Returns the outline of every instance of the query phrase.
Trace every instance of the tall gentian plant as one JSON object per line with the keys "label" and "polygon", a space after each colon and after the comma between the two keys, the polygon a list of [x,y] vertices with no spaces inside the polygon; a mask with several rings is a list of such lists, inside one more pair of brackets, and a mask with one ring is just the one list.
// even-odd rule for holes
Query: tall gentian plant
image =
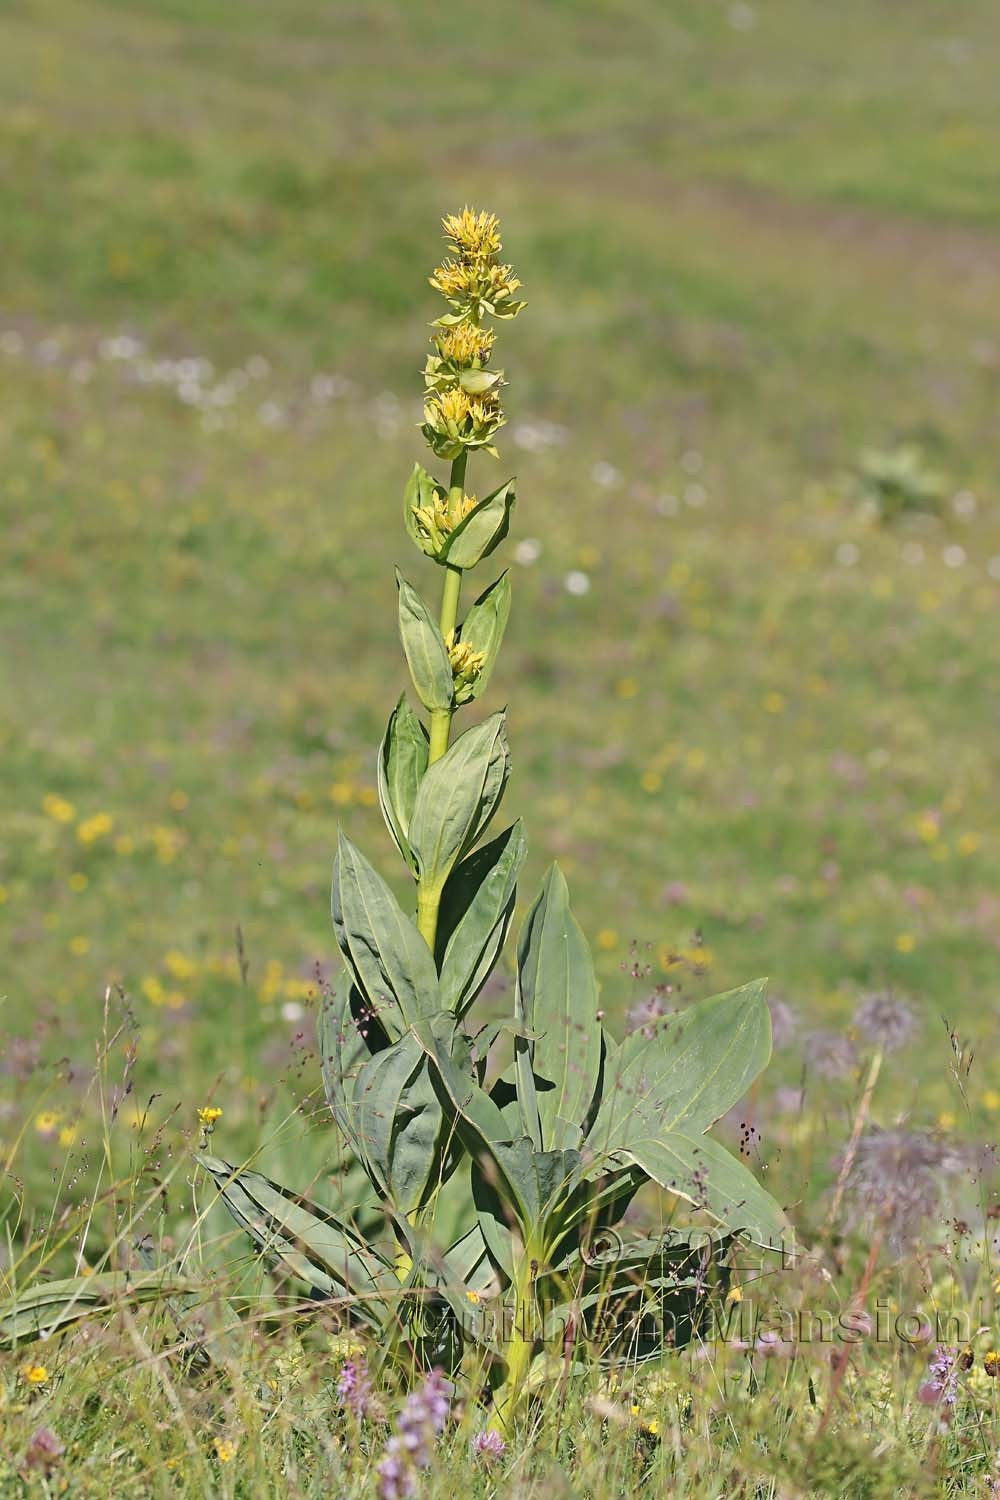
{"label": "tall gentian plant", "polygon": [[[476,1020],[476,1003],[505,946],[526,846],[520,821],[487,838],[507,785],[510,761],[504,711],[494,712],[455,736],[455,717],[484,694],[495,668],[511,605],[510,578],[503,571],[459,617],[464,578],[492,555],[508,535],[515,495],[511,479],[480,499],[467,488],[470,457],[496,454],[504,373],[495,367],[493,322],[517,316],[519,280],[502,258],[498,219],[467,209],[443,221],[450,253],[430,279],[448,306],[435,323],[425,370],[424,437],[436,458],[451,462],[447,484],[417,463],[404,490],[404,521],[413,545],[440,570],[440,608],[434,612],[414,585],[397,572],[399,630],[418,708],[403,694],[392,712],[376,759],[380,807],[413,885],[409,911],[359,850],[341,833],[333,870],[332,917],[345,971],[322,1013],[319,1034],[325,1089],[334,1120],[373,1188],[387,1230],[380,1238],[218,1158],[203,1158],[234,1215],[261,1247],[321,1294],[343,1296],[354,1320],[376,1333],[386,1358],[456,1368],[474,1346],[489,1365],[495,1427],[508,1428],[557,1327],[562,1350],[567,1325],[619,1354],[638,1347],[600,1316],[626,1288],[664,1316],[680,1307],[672,1337],[682,1337],[705,1280],[685,1246],[659,1239],[595,1250],[595,1233],[618,1223],[638,1187],[650,1181],[703,1212],[728,1235],[739,1229],[764,1244],[781,1236],[782,1212],[745,1167],[705,1133],[741,1096],[769,1058],[770,1030],[762,980],[694,1005],[618,1041],[603,1024],[593,963],[558,866],[552,866],[519,931],[513,1013],[501,1020]],[[451,1315],[435,1322],[427,1314],[431,1297]]]}

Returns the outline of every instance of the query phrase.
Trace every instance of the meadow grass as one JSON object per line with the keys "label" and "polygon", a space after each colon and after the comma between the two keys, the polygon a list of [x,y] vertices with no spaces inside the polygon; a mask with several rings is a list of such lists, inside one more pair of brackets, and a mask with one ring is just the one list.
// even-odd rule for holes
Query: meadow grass
{"label": "meadow grass", "polygon": [[[1000,580],[997,395],[1000,348],[987,315],[1000,289],[995,78],[1000,42],[993,6],[739,5],[511,1],[491,50],[461,34],[447,9],[397,4],[137,5],[22,0],[3,9],[0,128],[5,194],[0,321],[0,493],[3,509],[0,894],[5,1042],[0,1117],[9,1267],[69,1272],[125,1251],[140,1231],[185,1246],[199,1222],[187,1152],[199,1104],[224,1108],[215,1141],[240,1160],[264,1137],[266,1170],[318,1195],[335,1191],[337,1153],[313,1057],[313,1008],[334,953],[327,892],[338,823],[392,871],[370,755],[403,667],[389,611],[402,487],[412,461],[437,216],[468,199],[499,211],[531,308],[504,336],[515,387],[495,482],[516,471],[515,610],[488,708],[512,696],[513,806],[530,833],[523,902],[557,855],[597,954],[608,1014],[618,1020],[657,983],[697,996],[765,972],[798,1021],[745,1114],[759,1132],[752,1153],[823,1266],[797,1296],[848,1306],[863,1276],[865,1243],[822,1235],[834,1166],[855,1118],[869,1057],[851,1022],[862,995],[888,989],[910,997],[919,1037],[881,1070],[871,1119],[989,1144],[1000,1106],[989,1068],[997,1033],[996,625]],[[566,1388],[507,1467],[474,1473],[457,1438],[435,1484],[624,1494],[646,1482],[692,1494],[985,1493],[995,1448],[993,1386],[979,1373],[947,1429],[917,1400],[926,1350],[854,1359],[825,1427],[828,1361],[718,1355],[677,1372],[669,1428],[652,1437],[609,1392]],[[67,1449],[47,1482],[81,1493],[361,1493],[381,1441],[337,1426],[323,1326],[241,1346],[224,1380],[189,1381],[164,1354],[161,1313],[62,1341],[46,1382],[26,1386],[20,1354],[3,1369],[6,1484],[39,1484],[21,1464],[33,1430],[48,1423]],[[960,1179],[952,1212],[969,1233],[937,1221],[898,1269],[887,1250],[873,1282],[902,1308],[991,1299],[989,1185]],[[844,480],[862,448],[914,442],[949,481],[940,511],[881,524]],[[211,1214],[200,1276],[244,1250]],[[856,1048],[845,1077],[826,1078],[822,1031]],[[237,1458],[220,1463],[213,1438],[237,1442]]]}

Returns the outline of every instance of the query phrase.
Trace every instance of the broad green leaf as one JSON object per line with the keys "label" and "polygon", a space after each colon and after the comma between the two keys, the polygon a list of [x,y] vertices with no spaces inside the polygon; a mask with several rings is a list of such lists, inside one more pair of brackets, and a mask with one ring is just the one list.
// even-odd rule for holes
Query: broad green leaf
{"label": "broad green leaf", "polygon": [[571,912],[566,881],[555,863],[547,874],[541,894],[526,920],[519,939],[518,982],[521,1013],[526,1024],[540,1036],[530,1047],[543,1144],[557,1149],[579,1143],[597,1085],[601,1061],[601,1027],[597,1016],[598,994],[596,977],[587,941]]}
{"label": "broad green leaf", "polygon": [[117,1307],[164,1300],[172,1296],[198,1290],[191,1282],[171,1273],[157,1271],[136,1276],[123,1272],[111,1272],[34,1284],[16,1292],[0,1306],[0,1348],[5,1349],[40,1338],[46,1338],[63,1328],[87,1316],[112,1314]]}
{"label": "broad green leaf", "polygon": [[603,1101],[587,1143],[596,1151],[628,1146],[633,1138],[657,1136],[678,1130],[693,1137],[706,1130],[741,1099],[770,1056],[770,1018],[765,999],[766,980],[760,978],[740,988],[700,1002],[632,1033],[621,1045],[615,1065],[606,1071]]}
{"label": "broad green leaf", "polygon": [[417,509],[432,507],[435,491],[438,487],[434,479],[419,463],[415,463],[404,490],[403,508],[405,529],[417,547],[428,556],[435,556],[435,549],[433,540],[422,536],[416,520]]}
{"label": "broad green leaf", "polygon": [[374,1180],[399,1213],[407,1215],[422,1207],[428,1194],[448,1175],[449,1140],[440,1103],[430,1077],[428,1059],[416,1038],[409,1031],[403,1038],[368,1061],[358,1072],[354,1090],[354,1109],[358,1135]]}
{"label": "broad green leaf", "polygon": [[507,535],[509,529],[510,513],[515,500],[514,483],[513,478],[479,503],[455,529],[445,543],[438,559],[460,569],[470,569],[493,551]]}
{"label": "broad green leaf", "polygon": [[408,833],[411,848],[416,858],[423,890],[441,892],[452,869],[477,843],[501,801],[510,770],[504,713],[499,711],[461,735],[438,761],[431,765],[421,781]]}
{"label": "broad green leaf", "polygon": [[511,603],[511,591],[509,573],[505,571],[471,606],[461,626],[460,640],[485,657],[483,663],[473,682],[456,690],[456,702],[463,703],[480,696],[486,688],[501,646],[509,615]]}
{"label": "broad green leaf", "polygon": [[[393,1038],[420,1016],[431,1014],[440,1009],[437,974],[430,950],[412,920],[404,914],[390,888],[341,831],[334,867],[331,908],[337,942],[358,986]],[[404,1025],[394,1013],[392,999],[396,1002]]]}
{"label": "broad green leaf", "polygon": [[453,869],[443,892],[438,929],[445,941],[440,967],[441,1006],[462,1016],[475,999],[493,969],[505,941],[516,899],[516,882],[528,850],[520,820],[484,846],[471,854]]}
{"label": "broad green leaf", "polygon": [[508,1126],[500,1110],[486,1092],[471,1078],[457,1067],[449,1053],[446,1037],[454,1025],[454,1017],[446,1014],[419,1022],[413,1030],[429,1057],[439,1084],[442,1101],[466,1150],[480,1163],[485,1161],[495,1167],[503,1181],[508,1199],[526,1232],[538,1224],[541,1207],[538,1182],[530,1141],[526,1138],[510,1140]]}
{"label": "broad green leaf", "polygon": [[673,1132],[654,1138],[636,1141],[615,1154],[619,1160],[634,1162],[662,1187],[703,1209],[729,1229],[743,1231],[758,1245],[777,1247],[787,1224],[783,1211],[742,1163],[718,1143],[706,1136],[689,1137],[681,1133]]}
{"label": "broad green leaf", "polygon": [[410,707],[404,693],[400,698],[391,716],[378,754],[377,767],[377,781],[380,806],[389,831],[402,856],[415,873],[415,861],[406,838],[419,784],[427,768],[428,756],[428,736],[425,727]]}
{"label": "broad green leaf", "polygon": [[352,1295],[352,1310],[377,1327],[388,1313],[384,1295],[399,1285],[392,1268],[353,1228],[311,1201],[282,1188],[261,1174],[209,1156],[197,1156],[198,1163],[210,1174],[231,1215],[264,1255],[325,1296]]}
{"label": "broad green leaf", "polygon": [[450,709],[453,699],[453,673],[446,646],[439,627],[417,592],[397,570],[397,583],[399,591],[399,625],[402,644],[417,695],[428,710]]}
{"label": "broad green leaf", "polygon": [[325,1095],[339,1128],[360,1158],[361,1148],[353,1106],[354,1084],[360,1068],[386,1041],[377,1021],[367,1013],[367,1001],[345,975],[339,985],[323,1003],[317,1021],[317,1038]]}

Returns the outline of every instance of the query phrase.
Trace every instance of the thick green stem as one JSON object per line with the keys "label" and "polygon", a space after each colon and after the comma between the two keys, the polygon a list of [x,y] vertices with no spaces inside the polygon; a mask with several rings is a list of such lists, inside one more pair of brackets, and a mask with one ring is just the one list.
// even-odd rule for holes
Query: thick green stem
{"label": "thick green stem", "polygon": [[[447,644],[457,626],[462,580],[462,570],[446,564],[440,615],[440,628]],[[418,884],[417,901],[417,925],[433,954],[435,946],[441,891],[426,890]],[[428,765],[432,765],[446,753],[449,745],[451,726],[454,709],[451,705],[447,709],[432,710],[430,720]],[[453,514],[461,515],[468,453],[464,450],[452,463],[449,487],[449,509]]]}
{"label": "thick green stem", "polygon": [[[441,633],[447,644],[456,627],[462,580],[462,571],[447,564],[443,589],[440,618]],[[442,757],[448,748],[453,710],[449,708],[432,711],[430,726],[429,765]]]}
{"label": "thick green stem", "polygon": [[514,1316],[510,1342],[506,1357],[506,1379],[495,1400],[494,1411],[490,1426],[503,1435],[509,1436],[514,1416],[532,1360],[535,1340],[538,1333],[535,1323],[536,1307],[534,1285],[539,1262],[529,1242],[515,1276],[514,1289]]}

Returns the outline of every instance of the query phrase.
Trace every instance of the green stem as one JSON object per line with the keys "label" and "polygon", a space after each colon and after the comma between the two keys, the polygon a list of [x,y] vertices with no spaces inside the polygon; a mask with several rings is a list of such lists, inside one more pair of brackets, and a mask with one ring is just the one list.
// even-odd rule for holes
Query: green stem
{"label": "green stem", "polygon": [[[447,644],[457,625],[463,571],[446,563],[440,614],[440,628]],[[441,891],[425,890],[418,884],[417,901],[417,925],[433,954],[435,946]],[[432,710],[430,718],[428,765],[434,765],[448,750],[454,706],[444,709]],[[453,460],[449,484],[449,509],[460,516],[464,490],[468,455],[465,449]]]}
{"label": "green stem", "polygon": [[[440,618],[441,633],[447,643],[456,627],[462,580],[462,571],[447,564],[443,589]],[[430,725],[429,765],[442,757],[448,748],[453,711],[452,707],[432,711]]]}
{"label": "green stem", "polygon": [[490,1426],[503,1435],[510,1436],[513,1419],[532,1360],[536,1333],[534,1283],[539,1262],[529,1242],[525,1249],[515,1277],[514,1320],[506,1361],[506,1379],[495,1400],[494,1411]]}

